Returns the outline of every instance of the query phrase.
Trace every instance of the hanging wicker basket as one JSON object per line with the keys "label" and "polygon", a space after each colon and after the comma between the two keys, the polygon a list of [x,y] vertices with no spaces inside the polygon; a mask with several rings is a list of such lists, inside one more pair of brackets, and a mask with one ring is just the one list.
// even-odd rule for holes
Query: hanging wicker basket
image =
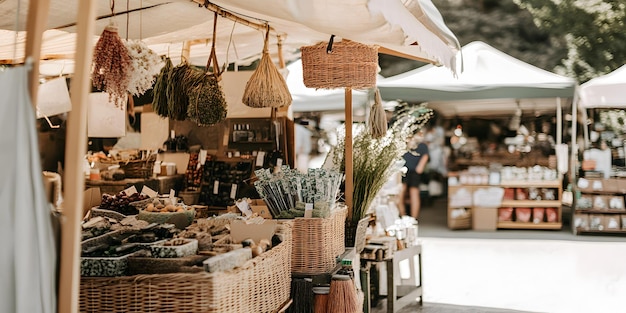
{"label": "hanging wicker basket", "polygon": [[325,89],[342,88],[347,87],[357,89],[371,88],[376,86],[376,79],[378,67],[378,46],[372,46],[346,40],[333,43],[331,39],[331,43],[321,43],[314,45],[301,47],[304,85],[310,88],[320,88]]}

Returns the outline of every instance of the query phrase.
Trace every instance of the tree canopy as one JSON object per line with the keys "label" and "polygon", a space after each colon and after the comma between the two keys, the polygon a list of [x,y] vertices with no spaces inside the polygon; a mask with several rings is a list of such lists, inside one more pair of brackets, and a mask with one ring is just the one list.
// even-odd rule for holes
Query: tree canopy
{"label": "tree canopy", "polygon": [[567,54],[560,65],[555,70],[561,74],[577,78],[580,84],[590,79],[610,72],[622,66],[626,59],[626,32],[624,32],[626,20],[626,3],[622,0],[575,0],[571,1],[553,0],[512,0],[522,8],[529,11],[533,15],[535,24],[541,29],[547,30],[551,36],[564,38],[567,49]]}

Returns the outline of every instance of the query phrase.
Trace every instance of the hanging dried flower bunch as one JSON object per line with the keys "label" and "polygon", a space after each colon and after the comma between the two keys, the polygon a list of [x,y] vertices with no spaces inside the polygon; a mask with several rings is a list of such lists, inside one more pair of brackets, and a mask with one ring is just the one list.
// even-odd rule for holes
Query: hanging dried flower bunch
{"label": "hanging dried flower bunch", "polygon": [[175,120],[184,120],[187,118],[187,114],[189,102],[189,98],[188,94],[191,87],[195,86],[203,80],[204,73],[188,64],[187,62],[183,62],[172,69],[167,89],[168,105],[168,116]]}
{"label": "hanging dried flower bunch", "polygon": [[127,91],[133,95],[138,96],[142,95],[153,86],[156,76],[164,65],[162,59],[141,40],[126,40],[126,46],[131,58],[131,67]]}
{"label": "hanging dried flower bunch", "polygon": [[202,81],[189,90],[189,95],[188,118],[200,126],[212,126],[226,119],[227,112],[227,104],[223,93],[218,81],[213,74],[205,74]]}
{"label": "hanging dried flower bunch", "polygon": [[382,101],[379,90],[380,89],[376,88],[375,95],[375,100],[370,110],[369,123],[370,127],[371,137],[376,139],[381,138],[386,135],[387,129],[387,121],[386,114],[382,105]]}
{"label": "hanging dried flower bunch", "polygon": [[153,109],[156,113],[158,115],[162,117],[169,117],[169,113],[168,96],[167,91],[171,74],[173,69],[173,64],[168,56],[165,61],[165,64],[161,70],[156,80],[153,90],[153,101],[152,103]]}
{"label": "hanging dried flower bunch", "polygon": [[92,71],[92,80],[93,86],[108,93],[111,101],[115,103],[119,108],[124,109],[124,105],[127,98],[127,93],[129,78],[129,73],[131,69],[131,59],[128,50],[118,34],[118,27],[109,24],[104,30],[95,46]]}
{"label": "hanging dried flower bunch", "polygon": [[262,57],[255,71],[247,83],[243,95],[242,102],[248,106],[257,108],[270,107],[276,107],[289,106],[292,102],[292,97],[285,80],[274,64],[269,54],[268,46],[269,30],[269,26],[265,36],[263,52]]}

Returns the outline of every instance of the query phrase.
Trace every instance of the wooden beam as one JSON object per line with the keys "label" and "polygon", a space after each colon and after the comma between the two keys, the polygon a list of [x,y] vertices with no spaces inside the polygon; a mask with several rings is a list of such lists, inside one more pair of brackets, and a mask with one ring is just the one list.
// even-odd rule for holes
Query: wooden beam
{"label": "wooden beam", "polygon": [[48,18],[50,4],[50,0],[42,0],[38,1],[29,1],[29,5],[27,19],[27,32],[25,50],[25,56],[31,58],[32,62],[32,68],[30,72],[29,87],[29,91],[32,104],[35,109],[37,104],[37,93],[39,82],[39,64],[41,49],[43,34]]}
{"label": "wooden beam", "polygon": [[[231,20],[237,23],[250,27],[254,29],[260,30],[265,32],[267,29],[267,23],[261,22],[253,22],[247,19],[243,18],[228,11],[212,3],[202,0],[192,0],[195,2],[203,6],[210,11],[218,13],[218,15]],[[286,37],[286,33],[278,33],[274,28],[270,26],[270,33],[273,32],[278,36]]]}
{"label": "wooden beam", "polygon": [[352,126],[353,122],[352,101],[352,89],[346,86],[345,91],[345,147],[344,151],[345,165],[345,199],[348,209],[347,220],[351,222],[354,210],[353,205],[354,183],[353,176],[353,137]]}
{"label": "wooden beam", "polygon": [[403,58],[417,61],[438,65],[432,61],[434,60],[431,60],[411,55],[394,50],[384,47],[380,46],[382,47],[379,47],[378,52],[381,53]]}
{"label": "wooden beam", "polygon": [[71,86],[72,111],[68,114],[67,141],[65,156],[64,198],[63,211],[65,218],[62,227],[58,303],[58,312],[69,313],[78,313],[80,277],[80,251],[81,223],[83,208],[83,192],[85,185],[85,177],[82,165],[87,148],[87,112],[86,107],[91,88],[90,79],[90,66],[92,62],[93,53],[96,5],[96,1],[92,0],[78,2],[78,9],[76,58],[74,76]]}

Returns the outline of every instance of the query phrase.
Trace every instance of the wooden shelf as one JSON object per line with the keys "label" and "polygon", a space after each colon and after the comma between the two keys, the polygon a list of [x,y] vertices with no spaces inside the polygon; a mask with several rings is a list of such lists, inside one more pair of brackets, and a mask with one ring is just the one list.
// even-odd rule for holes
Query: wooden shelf
{"label": "wooden shelf", "polygon": [[577,234],[599,234],[597,235],[603,234],[622,235],[626,235],[626,230],[620,229],[622,230],[617,230],[613,229],[609,230],[585,230],[577,228],[576,231]]}
{"label": "wooden shelf", "polygon": [[500,207],[515,207],[513,208],[520,207],[561,207],[561,200],[503,200]]}
{"label": "wooden shelf", "polygon": [[555,223],[550,223],[544,222],[540,223],[524,222],[497,222],[497,229],[537,229],[556,230],[560,230],[562,227],[562,223],[559,222]]}
{"label": "wooden shelf", "polygon": [[495,185],[506,188],[526,188],[530,187],[545,188],[560,188],[562,184],[560,180],[538,180],[534,181],[501,181],[499,185]]}
{"label": "wooden shelf", "polygon": [[598,190],[580,190],[582,194],[604,195],[609,195],[622,196],[626,194],[626,191],[622,191]]}
{"label": "wooden shelf", "polygon": [[581,209],[577,209],[576,208],[575,213],[579,213],[598,214],[626,214],[626,210],[601,210],[587,209],[583,210]]}

